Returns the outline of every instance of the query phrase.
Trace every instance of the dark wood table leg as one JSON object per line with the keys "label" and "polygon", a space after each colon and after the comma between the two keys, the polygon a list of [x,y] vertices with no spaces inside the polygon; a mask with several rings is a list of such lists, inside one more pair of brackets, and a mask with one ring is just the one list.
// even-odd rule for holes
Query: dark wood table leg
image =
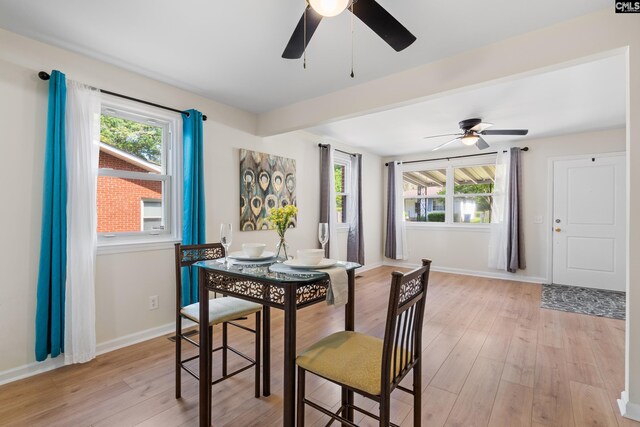
{"label": "dark wood table leg", "polygon": [[270,396],[270,354],[271,356],[270,348],[271,350],[270,341],[270,324],[271,326],[270,307],[265,305],[263,307],[263,396]]}
{"label": "dark wood table leg", "polygon": [[[348,278],[348,302],[345,307],[345,330],[350,331],[355,330],[355,268],[347,272]],[[353,421],[354,417],[353,407],[345,405],[353,405],[354,401],[354,393],[344,388],[342,390],[342,405],[348,408],[341,414],[348,420]]]}
{"label": "dark wood table leg", "polygon": [[284,314],[284,369],[283,374],[284,378],[283,389],[283,426],[288,427],[293,427],[295,424],[295,405],[296,401],[295,390],[295,380],[296,372],[295,368],[296,348],[296,286],[290,283],[285,289]]}
{"label": "dark wood table leg", "polygon": [[209,322],[209,318],[208,314],[209,308],[209,300],[208,291],[205,285],[205,278],[207,274],[203,269],[199,271],[199,300],[200,304],[199,347],[199,425],[202,427],[209,427],[211,424],[211,393],[210,374],[211,344],[207,326]]}

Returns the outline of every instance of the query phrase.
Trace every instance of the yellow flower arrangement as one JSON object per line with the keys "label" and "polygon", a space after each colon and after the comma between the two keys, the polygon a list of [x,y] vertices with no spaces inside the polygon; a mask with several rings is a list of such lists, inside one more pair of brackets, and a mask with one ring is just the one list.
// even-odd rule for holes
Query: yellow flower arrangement
{"label": "yellow flower arrangement", "polygon": [[291,219],[296,216],[298,212],[298,208],[293,205],[288,205],[283,207],[270,209],[268,218],[267,218],[269,222],[274,228],[280,237],[282,240],[286,231],[289,227],[291,223]]}

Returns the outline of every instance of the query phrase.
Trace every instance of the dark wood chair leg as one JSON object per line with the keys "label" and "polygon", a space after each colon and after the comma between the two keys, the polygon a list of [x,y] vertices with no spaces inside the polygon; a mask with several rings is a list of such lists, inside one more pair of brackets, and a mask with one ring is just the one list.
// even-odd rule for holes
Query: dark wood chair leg
{"label": "dark wood chair leg", "polygon": [[258,398],[260,397],[260,376],[261,354],[261,312],[256,312],[255,317],[255,359],[256,363],[254,368],[255,370],[255,397]]}
{"label": "dark wood chair leg", "polygon": [[379,427],[390,427],[390,395],[382,395],[380,402],[380,412],[379,417],[380,415]]}
{"label": "dark wood chair leg", "polygon": [[228,335],[228,326],[227,322],[223,322],[222,327],[222,376],[226,378],[227,372],[227,357]]}
{"label": "dark wood chair leg", "polygon": [[177,399],[181,398],[181,370],[182,372],[181,363],[181,348],[182,340],[181,336],[182,332],[181,320],[181,316],[178,314],[176,318],[175,348],[176,352],[175,357],[175,398]]}
{"label": "dark wood chair leg", "polygon": [[305,410],[304,406],[305,390],[305,371],[302,367],[298,367],[298,379],[297,402],[297,427],[304,427],[305,419]]}
{"label": "dark wood chair leg", "polygon": [[419,359],[416,364],[413,368],[413,385],[414,400],[413,404],[414,416],[413,427],[421,427],[421,402],[422,384],[421,359]]}
{"label": "dark wood chair leg", "polygon": [[[211,345],[212,349],[214,347],[213,342],[213,326],[209,325],[208,329],[209,335],[209,341]],[[213,353],[209,361],[209,383],[213,382],[212,381],[212,375],[213,357]]]}
{"label": "dark wood chair leg", "polygon": [[263,342],[262,349],[263,353],[262,357],[263,371],[262,375],[263,389],[263,396],[268,397],[270,394],[270,307],[265,305],[263,307],[262,338]]}

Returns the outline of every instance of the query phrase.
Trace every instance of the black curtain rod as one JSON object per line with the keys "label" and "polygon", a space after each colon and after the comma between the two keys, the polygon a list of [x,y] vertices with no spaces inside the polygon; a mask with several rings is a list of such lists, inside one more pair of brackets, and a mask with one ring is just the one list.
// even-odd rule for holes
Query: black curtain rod
{"label": "black curtain rod", "polygon": [[[449,160],[453,159],[473,157],[489,155],[498,154],[498,152],[487,152],[489,153],[484,153],[465,155],[446,157],[430,159],[414,160],[401,162],[404,164],[417,163],[432,161],[445,160]],[[525,152],[529,150],[527,146],[520,149],[520,150]],[[385,163],[385,166],[388,166],[389,163]],[[507,150],[502,151],[507,153]]]}
{"label": "black curtain rod", "polygon": [[[117,93],[102,89],[98,89],[103,93],[130,100],[142,103],[148,105],[171,111],[187,115],[189,118],[189,114],[188,112],[176,109],[158,104],[143,100]],[[41,70],[38,74],[39,78],[46,81],[50,79],[50,74]],[[203,114],[203,121],[207,121],[207,116]]]}
{"label": "black curtain rod", "polygon": [[[355,156],[357,155],[356,153],[352,153],[337,149],[334,149],[334,150],[347,155],[351,156]],[[320,143],[317,145],[322,148],[326,148],[329,146],[321,143]]]}

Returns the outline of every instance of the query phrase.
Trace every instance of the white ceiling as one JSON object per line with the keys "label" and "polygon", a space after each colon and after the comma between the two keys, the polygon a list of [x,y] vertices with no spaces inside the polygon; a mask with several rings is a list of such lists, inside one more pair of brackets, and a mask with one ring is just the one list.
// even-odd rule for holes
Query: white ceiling
{"label": "white ceiling", "polygon": [[[529,134],[523,137],[503,136],[485,136],[486,141],[491,145],[515,140],[524,143],[528,140],[542,137],[623,126],[626,114],[626,61],[624,55],[618,55],[596,61],[444,96],[424,102],[319,126],[309,129],[314,134],[330,137],[384,156],[409,154],[429,151],[452,138],[450,137],[423,139],[424,136],[459,132],[458,121],[477,117],[494,124],[493,129],[512,129],[529,128]],[[454,143],[445,148],[449,151],[465,147],[460,143]]]}
{"label": "white ceiling", "polygon": [[[356,19],[355,53],[356,79],[350,79],[350,16],[348,12],[322,22],[308,49],[308,69],[303,70],[301,61],[284,60],[280,56],[305,6],[305,0],[246,0],[242,1],[196,0],[110,0],[0,0],[0,27],[100,59],[195,92],[220,102],[256,113],[267,111],[364,82],[601,9],[613,7],[610,0],[482,0],[428,0],[378,0],[382,5],[418,37],[417,42],[398,54]],[[507,113],[493,116],[493,111],[486,111],[488,119],[498,121]],[[501,101],[493,104],[493,109],[500,109]]]}

